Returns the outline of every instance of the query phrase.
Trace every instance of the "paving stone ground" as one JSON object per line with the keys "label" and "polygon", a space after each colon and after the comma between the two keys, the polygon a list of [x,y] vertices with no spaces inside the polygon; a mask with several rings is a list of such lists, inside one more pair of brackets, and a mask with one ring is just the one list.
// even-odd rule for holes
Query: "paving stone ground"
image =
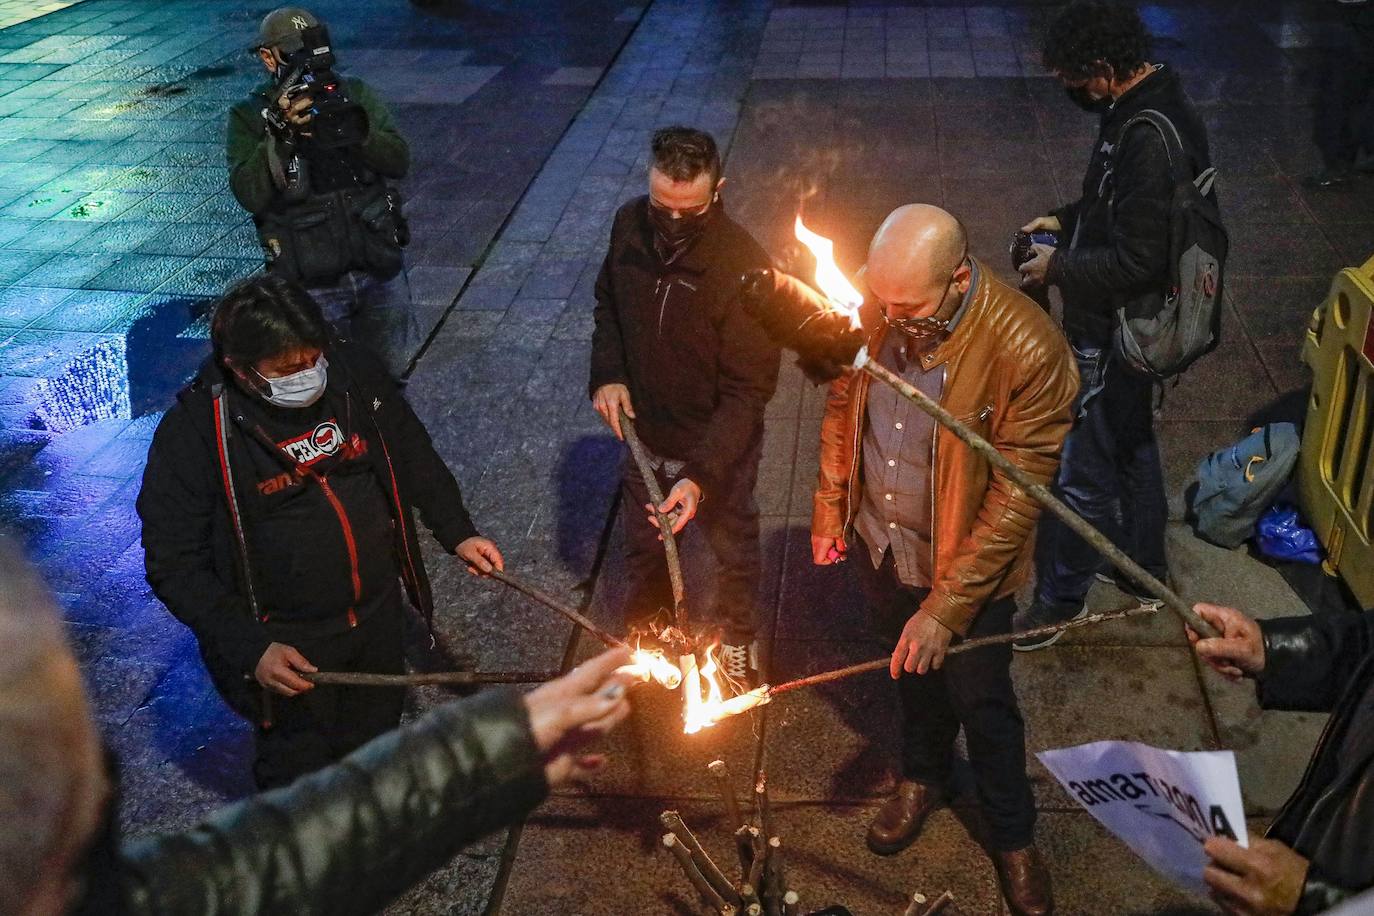
{"label": "paving stone ground", "polygon": [[[672,121],[710,128],[727,151],[725,203],[783,264],[796,259],[789,226],[799,207],[853,271],[882,216],[905,201],[938,202],[967,222],[973,251],[1005,275],[1011,230],[1075,193],[1094,127],[1037,68],[1028,35],[1046,7],[1038,2],[925,6],[659,0],[649,5],[444,3],[425,13],[400,5],[319,4],[355,69],[389,94],[418,155],[407,189],[416,236],[409,271],[433,337],[419,357],[407,392],[463,486],[480,527],[500,542],[511,566],[614,627],[623,595],[615,483],[620,451],[584,398],[594,281],[614,209],[645,186],[648,133]],[[132,506],[144,449],[170,393],[202,351],[204,297],[255,265],[252,232],[224,194],[219,142],[223,108],[257,79],[242,51],[259,11],[213,1],[91,0],[1,33],[0,108],[0,434],[0,521],[25,543],[62,598],[99,718],[128,773],[122,820],[133,833],[182,826],[244,792],[250,737],[214,697],[186,634],[147,593]],[[472,847],[391,910],[398,913],[693,913],[687,887],[657,845],[657,812],[677,806],[726,854],[705,762],[723,754],[741,781],[765,746],[793,881],[809,906],[845,902],[858,914],[900,913],[903,894],[954,889],[960,914],[1003,913],[965,773],[956,802],[907,853],[877,860],[861,844],[866,821],[893,781],[895,697],[877,675],[793,694],[758,713],[693,737],[679,734],[672,697],[645,692],[610,746],[612,765],[592,789],[559,793],[522,828]],[[1181,522],[1181,492],[1198,458],[1291,402],[1307,378],[1296,357],[1303,327],[1336,270],[1374,251],[1374,181],[1332,197],[1302,190],[1297,179],[1317,165],[1309,140],[1311,85],[1332,26],[1312,6],[1211,1],[1148,6],[1160,58],[1179,67],[1209,126],[1233,242],[1224,345],[1168,392],[1160,421],[1175,512],[1168,539],[1175,584],[1186,597],[1234,603],[1264,617],[1301,611],[1278,572],[1239,552],[1202,545]],[[1322,723],[1319,716],[1259,712],[1250,693],[1199,671],[1176,624],[1163,617],[1065,637],[1060,648],[1019,658],[1013,668],[1028,724],[1029,752],[1104,738],[1236,751],[1248,812],[1261,825],[1290,790]],[[880,655],[845,570],[810,566],[807,533],[822,395],[789,366],[770,408],[760,489],[766,561],[761,605],[779,679]],[[427,555],[441,609],[436,655],[417,650],[415,663],[545,671],[593,651],[556,617],[466,575],[430,545]],[[1206,911],[1158,879],[1058,790],[1032,759],[1042,841],[1067,914]],[[686,542],[693,608],[709,609],[708,562],[692,536]],[[1129,599],[1103,585],[1089,596],[1094,609],[1122,608]],[[427,690],[414,697],[417,711],[441,698]]]}

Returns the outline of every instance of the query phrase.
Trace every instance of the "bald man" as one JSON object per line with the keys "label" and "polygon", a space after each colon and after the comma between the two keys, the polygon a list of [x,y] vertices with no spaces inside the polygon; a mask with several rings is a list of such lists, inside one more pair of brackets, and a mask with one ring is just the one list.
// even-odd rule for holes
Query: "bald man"
{"label": "bald man", "polygon": [[[890,673],[897,683],[902,712],[902,778],[895,796],[880,809],[867,834],[868,847],[880,855],[895,854],[915,841],[927,816],[945,800],[956,734],[963,727],[1003,894],[1014,914],[1045,914],[1053,910],[1049,876],[1034,846],[1034,805],[1025,768],[1024,729],[1009,672],[1011,647],[1002,646],[954,656],[945,664],[946,649],[959,639],[1009,632],[1015,593],[1030,569],[1030,541],[1040,507],[1002,474],[890,387],[872,384],[865,373],[850,373],[831,384],[821,433],[819,486],[814,498],[812,541],[814,563],[825,565],[853,555],[876,631],[893,648]],[[867,288],[862,314],[870,355],[943,405],[1033,478],[1047,484],[1055,472],[1078,382],[1072,351],[1049,317],[1027,297],[999,281],[968,253],[966,234],[954,216],[933,206],[909,205],[895,210],[878,229],[859,279]]]}

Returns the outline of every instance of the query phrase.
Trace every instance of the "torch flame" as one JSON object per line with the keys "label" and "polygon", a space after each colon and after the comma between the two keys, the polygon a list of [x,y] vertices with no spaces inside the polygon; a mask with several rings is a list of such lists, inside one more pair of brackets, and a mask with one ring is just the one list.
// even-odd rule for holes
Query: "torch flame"
{"label": "torch flame", "polygon": [[637,678],[644,683],[653,680],[669,690],[675,689],[682,683],[682,672],[668,660],[662,650],[638,647],[631,653],[631,663],[622,667],[617,671]]}
{"label": "torch flame", "polygon": [[684,734],[694,734],[726,718],[741,714],[771,700],[766,686],[724,700],[719,669],[715,656],[715,645],[705,651],[706,662],[698,669],[695,655],[685,655],[680,658],[683,674],[684,704]]}
{"label": "torch flame", "polygon": [[839,268],[834,258],[832,240],[816,234],[805,226],[799,213],[796,219],[794,229],[796,238],[808,248],[816,259],[815,286],[833,302],[854,313],[862,305],[864,297],[850,282]]}

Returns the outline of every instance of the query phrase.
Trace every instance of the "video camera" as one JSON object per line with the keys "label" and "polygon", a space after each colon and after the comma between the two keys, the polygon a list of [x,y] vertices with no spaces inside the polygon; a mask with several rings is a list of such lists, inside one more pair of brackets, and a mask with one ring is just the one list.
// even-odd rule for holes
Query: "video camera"
{"label": "video camera", "polygon": [[[300,49],[285,55],[285,73],[273,93],[273,99],[285,96],[289,99],[308,94],[313,102],[310,112],[313,116],[308,128],[311,140],[315,145],[326,148],[338,148],[361,144],[367,135],[369,119],[361,104],[349,98],[344,81],[333,69],[335,62],[326,28],[321,24],[300,31],[302,45]],[[288,133],[296,129],[283,119],[274,118],[277,128]],[[278,115],[274,105],[268,109],[273,116]]]}

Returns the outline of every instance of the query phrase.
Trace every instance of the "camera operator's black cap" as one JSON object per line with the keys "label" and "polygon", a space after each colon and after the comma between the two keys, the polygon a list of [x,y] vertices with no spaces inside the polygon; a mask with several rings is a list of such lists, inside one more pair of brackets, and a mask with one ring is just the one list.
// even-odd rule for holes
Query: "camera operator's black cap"
{"label": "camera operator's black cap", "polygon": [[300,50],[303,46],[301,32],[320,24],[316,16],[306,9],[298,7],[283,7],[273,11],[265,16],[260,24],[257,48],[279,48],[283,52],[288,54]]}

